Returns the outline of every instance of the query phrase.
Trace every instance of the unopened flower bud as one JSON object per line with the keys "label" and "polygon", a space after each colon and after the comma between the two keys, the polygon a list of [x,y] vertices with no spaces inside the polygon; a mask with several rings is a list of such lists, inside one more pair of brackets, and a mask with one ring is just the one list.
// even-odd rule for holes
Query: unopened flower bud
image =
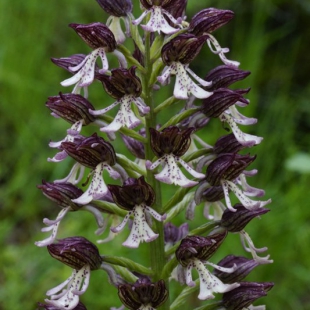
{"label": "unopened flower bud", "polygon": [[52,257],[69,266],[74,269],[79,270],[86,265],[90,265],[90,270],[96,270],[101,266],[102,260],[97,247],[92,243],[83,237],[68,237],[70,238],[61,239],[56,243],[48,245],[47,248],[49,252]]}
{"label": "unopened flower bud", "polygon": [[51,183],[44,181],[42,181],[42,185],[37,185],[38,188],[41,189],[44,195],[51,200],[57,203],[60,207],[65,208],[69,206],[72,211],[74,211],[80,209],[81,205],[75,204],[77,203],[72,202],[72,199],[75,199],[79,197],[83,194],[83,191],[74,185],[70,183],[66,182],[60,183]]}
{"label": "unopened flower bud", "polygon": [[135,70],[136,72],[136,67],[132,66],[134,67],[128,68],[130,69],[119,68],[111,70],[111,76],[105,75],[98,75],[97,78],[102,82],[105,89],[108,94],[112,97],[116,99],[120,99],[126,95],[132,95],[135,97],[139,97],[142,91],[142,87],[140,79],[136,75]]}
{"label": "unopened flower bud", "polygon": [[54,113],[65,120],[72,124],[76,123],[77,121],[84,120],[83,125],[87,125],[95,120],[95,117],[89,113],[89,109],[94,109],[93,105],[86,99],[82,96],[78,94],[68,93],[70,94],[65,94],[59,93],[58,96],[49,97],[47,103],[46,101],[46,106]]}
{"label": "unopened flower bud", "polygon": [[217,158],[212,161],[209,165],[206,172],[206,179],[210,184],[214,186],[218,186],[221,184],[221,180],[225,179],[226,180],[233,180],[239,176],[242,172],[245,169],[255,160],[256,156],[245,155],[235,154],[220,154]]}
{"label": "unopened flower bud", "polygon": [[221,267],[227,268],[231,268],[235,265],[236,267],[234,271],[235,272],[230,273],[224,272],[217,269],[214,269],[213,274],[225,283],[230,283],[239,282],[245,278],[255,267],[259,265],[259,264],[256,260],[252,259],[248,259],[244,257],[231,255],[228,255],[220,261],[217,265]]}
{"label": "unopened flower bud", "polygon": [[238,232],[244,229],[247,224],[254,218],[264,214],[270,211],[269,209],[261,208],[259,208],[251,210],[246,208],[241,204],[236,204],[233,208],[237,210],[236,212],[232,212],[231,210],[227,209],[225,209],[224,213],[223,213],[220,225],[226,229],[230,232]]}
{"label": "unopened flower bud", "polygon": [[188,31],[198,36],[202,35],[206,33],[211,33],[222,26],[229,22],[234,16],[233,12],[229,10],[222,10],[214,8],[207,8],[197,13],[192,19],[190,23]]}
{"label": "unopened flower bud", "polygon": [[73,55],[68,57],[58,58],[51,58],[51,61],[56,65],[72,73],[77,73],[73,70],[69,68],[74,67],[81,63],[85,58],[87,56],[83,54],[75,54]]}
{"label": "unopened flower bud", "polygon": [[208,90],[214,90],[220,88],[225,88],[236,82],[245,78],[250,74],[250,71],[244,71],[232,66],[225,65],[221,65],[213,69],[208,73],[204,79],[207,81],[212,81],[212,83],[208,88]]}
{"label": "unopened flower bud", "polygon": [[218,155],[220,154],[229,153],[237,153],[242,149],[244,148],[244,145],[240,144],[238,140],[236,139],[234,134],[232,132],[231,134],[220,137],[216,142],[213,148],[213,152]]}
{"label": "unopened flower bud", "polygon": [[98,3],[102,9],[110,15],[118,17],[125,16],[132,11],[132,4],[131,0],[97,0]]}
{"label": "unopened flower bud", "polygon": [[62,142],[61,146],[65,150],[67,154],[81,164],[87,167],[94,168],[100,163],[105,162],[112,167],[116,162],[116,155],[113,146],[95,133],[93,135],[87,138],[84,138],[81,142],[77,143],[73,142]]}
{"label": "unopened flower bud", "polygon": [[154,203],[155,199],[155,195],[154,191],[150,185],[146,183],[142,175],[139,179],[130,178],[125,181],[123,186],[113,185],[108,185],[109,190],[115,202],[120,208],[131,211],[136,205],[146,204],[144,205],[150,206]]}
{"label": "unopened flower bud", "polygon": [[245,104],[248,104],[248,102],[242,95],[235,91],[225,88],[220,88],[216,90],[215,90],[212,95],[207,98],[203,99],[203,104],[201,108],[201,111],[207,116],[215,118],[219,117],[222,113],[237,102],[239,101]]}
{"label": "unopened flower bud", "polygon": [[189,230],[188,229],[188,223],[185,223],[178,227],[169,222],[165,224],[164,229],[164,239],[166,244],[174,244],[180,240],[187,236]]}
{"label": "unopened flower bud", "polygon": [[223,295],[222,303],[226,310],[242,310],[250,306],[253,302],[259,298],[266,296],[268,291],[275,285],[270,282],[265,282],[261,283],[255,282],[241,282],[239,287],[235,288],[235,289],[225,293]]}
{"label": "unopened flower bud", "polygon": [[[128,150],[137,158],[141,159],[145,159],[145,157],[144,144],[141,142],[133,138],[126,135],[121,134],[121,136]],[[140,134],[145,137],[145,129],[144,128],[140,130],[139,129],[139,134]]]}
{"label": "unopened flower bud", "polygon": [[159,307],[167,300],[168,296],[168,291],[166,288],[164,280],[159,280],[158,282],[152,283],[149,279],[145,278],[141,278],[136,281],[133,285],[129,284],[120,285],[118,288],[118,294],[120,299],[125,306],[131,310],[146,309],[154,309]]}
{"label": "unopened flower bud", "polygon": [[179,62],[183,64],[189,64],[199,53],[202,47],[206,40],[205,36],[196,37],[195,35],[191,34],[181,34],[171,40],[163,46],[161,53],[162,59],[165,65],[170,65],[174,62]]}
{"label": "unopened flower bud", "polygon": [[87,25],[79,24],[75,24],[73,23],[68,26],[74,29],[77,33],[83,40],[87,44],[94,49],[101,48],[105,48],[106,52],[111,52],[115,50],[117,44],[114,36],[110,29],[105,25],[101,23],[97,22],[96,23],[86,24]]}
{"label": "unopened flower bud", "polygon": [[206,237],[196,236],[189,236],[183,239],[180,245],[176,251],[176,257],[179,263],[185,268],[190,262],[192,260],[196,258],[200,260],[205,261],[213,255],[222,243],[227,235],[227,231],[216,234],[211,235]]}
{"label": "unopened flower bud", "polygon": [[191,144],[191,140],[190,136],[194,129],[195,128],[189,128],[184,130],[180,130],[177,126],[172,126],[164,129],[160,132],[150,127],[151,143],[151,147],[154,153],[157,157],[161,157],[165,154],[172,154],[179,157],[185,154]]}

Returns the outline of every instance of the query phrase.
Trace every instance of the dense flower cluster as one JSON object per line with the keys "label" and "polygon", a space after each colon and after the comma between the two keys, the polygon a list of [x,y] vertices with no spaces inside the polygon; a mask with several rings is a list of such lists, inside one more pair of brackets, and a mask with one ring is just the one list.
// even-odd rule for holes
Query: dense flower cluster
{"label": "dense flower cluster", "polygon": [[[186,287],[199,288],[198,300],[212,300],[218,293],[223,297],[211,305],[214,310],[264,309],[264,306],[252,306],[255,300],[266,295],[274,283],[245,282],[244,278],[258,265],[272,263],[268,256],[262,257],[257,254],[268,249],[256,247],[245,229],[250,220],[269,212],[265,207],[271,199],[259,200],[265,192],[249,185],[247,179],[257,173],[256,169],[248,170],[257,157],[249,154],[249,149],[261,142],[263,138],[241,131],[238,125],[253,125],[257,119],[246,117],[238,111],[250,104],[246,96],[250,89],[232,89],[231,85],[246,78],[250,72],[239,69],[239,62],[225,58],[229,48],[222,48],[212,33],[227,23],[235,16],[232,11],[207,7],[186,21],[186,0],[141,0],[136,3],[129,0],[96,0],[109,17],[106,23],[96,22],[84,25],[73,23],[69,25],[91,50],[88,54],[75,54],[68,57],[52,58],[52,62],[73,76],[61,82],[61,86],[73,88],[71,93],[62,93],[49,97],[46,104],[54,117],[63,119],[71,125],[61,141],[48,143],[59,152],[48,160],[52,162],[71,161],[71,171],[63,178],[52,182],[42,181],[38,188],[61,209],[55,220],[45,218],[43,232],[51,232],[49,237],[35,244],[46,248],[52,257],[72,268],[72,274],[65,282],[47,291],[45,303],[39,303],[39,308],[69,310],[87,308],[79,299],[89,286],[91,272],[100,268],[108,274],[109,282],[118,289],[118,295],[123,306],[133,310],[172,309],[184,309],[185,297],[191,291]],[[67,213],[85,210],[93,214],[98,226],[96,234],[102,234],[109,227],[108,237],[97,243],[116,242],[127,225],[130,231],[122,245],[136,251],[142,242],[150,243],[150,267],[119,256],[100,255],[100,250],[93,243],[79,235],[56,240],[60,223]],[[214,253],[223,245],[228,234],[240,234],[244,251],[251,253],[251,258],[232,255],[224,257],[217,265],[211,262]],[[206,137],[198,132],[207,126],[213,119],[217,119],[228,126],[231,133],[218,138],[214,146],[209,145]],[[223,63],[201,77],[192,70],[192,64],[203,53],[211,59],[215,53]],[[100,82],[107,96],[97,105],[89,101],[88,92],[94,82]],[[169,289],[173,279],[185,286],[173,301],[168,299]],[[183,223],[178,227],[175,219],[181,212],[186,214],[187,219],[196,221]],[[173,79],[174,83],[171,97],[161,99]],[[133,4],[139,3],[142,11],[140,16],[133,17]],[[114,56],[118,61],[119,67],[110,68],[109,62]],[[129,151],[125,154],[119,154],[119,140]],[[85,136],[82,129],[86,126],[92,129],[93,135]],[[132,40],[135,51],[131,51],[123,43]],[[204,214],[203,220],[194,216],[200,212]],[[80,188],[89,184],[85,191]]]}

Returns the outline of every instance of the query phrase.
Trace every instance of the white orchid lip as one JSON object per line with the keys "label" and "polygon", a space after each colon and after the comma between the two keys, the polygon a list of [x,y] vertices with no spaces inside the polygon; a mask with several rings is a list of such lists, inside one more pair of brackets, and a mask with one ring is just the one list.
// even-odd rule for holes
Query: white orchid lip
{"label": "white orchid lip", "polygon": [[163,168],[162,171],[157,174],[155,174],[155,178],[160,181],[167,184],[173,184],[178,185],[184,187],[190,187],[195,186],[199,182],[190,180],[183,174],[179,167],[177,163],[180,163],[185,169],[189,173],[194,177],[201,179],[205,177],[205,174],[200,173],[196,171],[180,158],[172,154],[166,154],[160,158],[153,163],[149,162],[145,163],[148,170],[153,170],[162,163]]}
{"label": "white orchid lip", "polygon": [[126,127],[130,129],[134,128],[140,124],[141,122],[134,113],[131,108],[132,102],[138,108],[140,115],[147,115],[150,109],[144,102],[140,97],[137,98],[132,95],[126,95],[121,98],[109,106],[103,109],[99,110],[89,110],[90,114],[95,115],[100,115],[104,114],[119,104],[120,108],[113,120],[109,125],[101,128],[100,130],[104,132],[114,132],[118,131],[122,127]]}
{"label": "white orchid lip", "polygon": [[[149,20],[147,24],[141,26],[145,31],[154,32],[158,32],[158,33],[162,32],[166,34],[172,34],[176,32],[180,29],[181,26],[177,20],[168,12],[161,7],[159,6],[153,6],[148,10],[144,11],[139,18],[133,21],[132,20],[133,25],[137,25],[140,24],[145,17],[150,14],[151,15]],[[165,16],[172,22],[176,25],[179,27],[177,28],[173,28],[175,27],[170,26],[165,17]]]}
{"label": "white orchid lip", "polygon": [[141,205],[136,205],[131,212],[130,210],[122,221],[122,223],[115,227],[111,227],[111,231],[114,233],[118,233],[122,231],[130,218],[133,214],[133,222],[130,234],[127,239],[123,244],[125,246],[131,248],[137,248],[141,242],[145,241],[146,242],[150,242],[154,240],[158,237],[158,234],[154,233],[147,221],[146,217],[146,213],[150,214],[154,218],[159,221],[164,221],[167,215],[161,215],[151,208],[143,204]]}
{"label": "white orchid lip", "polygon": [[173,94],[175,98],[182,99],[189,99],[189,94],[193,94],[196,98],[203,99],[208,97],[212,95],[213,93],[205,90],[199,86],[190,78],[189,74],[195,79],[203,86],[210,86],[212,83],[204,80],[198,77],[192,70],[188,68],[188,64],[186,65],[179,62],[174,62],[170,65],[165,67],[161,76],[160,75],[157,79],[161,84],[165,84],[170,75],[176,75],[176,80]]}
{"label": "white orchid lip", "polygon": [[79,296],[83,294],[87,289],[89,284],[90,274],[90,265],[86,265],[79,270],[74,269],[71,276],[65,281],[59,285],[54,288],[47,291],[46,295],[51,297],[49,299],[45,299],[45,302],[50,305],[54,306],[61,310],[72,310],[78,305],[79,301]]}

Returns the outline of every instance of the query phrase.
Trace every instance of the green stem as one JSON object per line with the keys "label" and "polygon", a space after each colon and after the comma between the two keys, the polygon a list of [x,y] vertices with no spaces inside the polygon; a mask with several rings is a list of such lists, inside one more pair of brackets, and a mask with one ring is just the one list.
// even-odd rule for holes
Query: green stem
{"label": "green stem", "polygon": [[[144,56],[145,70],[146,72],[142,80],[145,97],[144,98],[145,103],[150,107],[150,111],[146,118],[146,135],[147,141],[145,144],[145,159],[151,161],[154,156],[150,143],[150,135],[149,128],[156,128],[156,113],[154,113],[155,105],[153,99],[153,86],[151,83],[151,77],[153,69],[153,64],[151,60],[150,49],[151,46],[150,41],[150,33],[146,31],[145,34],[145,52]],[[155,221],[154,225],[159,236],[150,245],[150,256],[151,268],[154,273],[153,281],[159,281],[163,268],[166,264],[165,251],[164,249],[163,222]],[[155,178],[153,173],[148,170],[147,173],[147,180],[154,190],[156,197],[155,203],[152,207],[159,213],[163,213],[161,192],[160,183]],[[169,310],[170,306],[169,299],[158,309],[165,310]],[[166,282],[167,290],[169,284],[167,280]]]}

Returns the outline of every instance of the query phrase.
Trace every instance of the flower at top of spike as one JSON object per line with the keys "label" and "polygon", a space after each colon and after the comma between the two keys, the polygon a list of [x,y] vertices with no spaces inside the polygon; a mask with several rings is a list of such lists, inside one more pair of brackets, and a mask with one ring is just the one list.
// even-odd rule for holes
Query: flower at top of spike
{"label": "flower at top of spike", "polygon": [[152,283],[148,278],[140,278],[133,284],[123,284],[118,287],[118,293],[119,297],[122,302],[128,309],[133,310],[155,310],[163,304],[167,300],[168,296],[168,291],[165,285],[164,279],[157,282]]}
{"label": "flower at top of spike", "polygon": [[159,235],[154,233],[148,224],[146,214],[149,214],[159,221],[163,221],[166,217],[166,215],[160,215],[155,210],[150,207],[155,201],[155,193],[151,186],[145,181],[143,176],[137,179],[130,178],[124,182],[124,186],[112,185],[108,185],[109,191],[110,191],[115,203],[121,208],[129,211],[120,225],[111,228],[111,232],[118,233],[123,230],[131,215],[134,215],[133,223],[130,234],[126,241],[122,245],[133,248],[137,248],[142,241],[150,242],[157,238]]}
{"label": "flower at top of spike", "polygon": [[176,257],[181,266],[179,266],[178,273],[178,277],[181,279],[185,277],[186,284],[189,286],[195,286],[195,283],[192,279],[192,268],[196,269],[198,273],[200,281],[200,292],[198,298],[202,300],[214,298],[213,293],[223,293],[231,290],[239,286],[239,283],[225,284],[215,276],[211,274],[209,270],[205,267],[205,263],[225,272],[232,273],[236,268],[226,268],[215,265],[207,261],[216,251],[225,239],[227,232],[217,234],[214,234],[207,237],[193,236],[189,236],[183,239],[180,245],[176,251]]}
{"label": "flower at top of spike", "polygon": [[[155,0],[140,0],[141,3],[146,9],[141,15],[140,17],[132,22],[135,26],[136,25],[140,24],[145,17],[150,14],[150,18],[147,24],[141,26],[145,31],[154,32],[162,32],[166,34],[171,34],[177,32],[181,26],[179,19],[177,20],[167,9],[171,10],[171,5],[177,1],[175,0],[165,0],[161,1]],[[168,20],[173,24],[179,28],[175,28],[169,25]],[[176,12],[171,12],[174,13]]]}
{"label": "flower at top of spike", "polygon": [[[50,290],[46,294],[52,299],[45,299],[45,302],[49,305],[54,306],[61,310],[73,310],[79,303],[79,296],[85,293],[89,284],[90,274],[90,270],[95,270],[100,268],[102,261],[102,259],[96,246],[83,237],[68,237],[70,238],[60,239],[58,243],[49,245],[48,250],[52,257],[73,268],[72,275],[63,283]],[[65,286],[66,288],[62,290]]]}
{"label": "flower at top of spike", "polygon": [[137,107],[140,115],[143,116],[148,113],[150,109],[139,96],[141,95],[142,89],[141,80],[135,75],[136,67],[133,66],[128,69],[119,68],[111,70],[111,75],[101,75],[97,77],[103,84],[106,91],[109,95],[118,100],[106,108],[99,110],[90,110],[90,113],[94,115],[100,115],[104,114],[120,103],[120,109],[112,122],[107,126],[101,128],[101,131],[108,132],[114,132],[125,126],[131,129],[139,125],[141,122],[134,113],[131,108],[131,104],[134,103]]}
{"label": "flower at top of spike", "polygon": [[210,86],[212,82],[208,82],[198,77],[188,66],[191,61],[197,56],[206,40],[206,36],[197,37],[191,34],[180,34],[164,45],[161,51],[162,60],[166,66],[163,71],[161,76],[157,78],[161,84],[165,84],[170,75],[176,75],[176,80],[173,93],[176,98],[183,99],[188,99],[188,94],[192,93],[196,97],[201,99],[209,97],[212,93],[205,90],[193,82],[189,75],[190,75],[195,79],[203,86]]}
{"label": "flower at top of spike", "polygon": [[111,52],[115,50],[117,45],[113,34],[107,26],[103,23],[95,22],[96,23],[86,24],[85,25],[81,24],[72,23],[68,26],[75,30],[77,34],[81,37],[83,41],[93,49],[104,48],[106,52]]}
{"label": "flower at top of spike", "polygon": [[74,76],[60,83],[63,86],[68,86],[76,84],[73,93],[79,93],[81,88],[89,85],[94,81],[96,62],[97,58],[100,57],[102,61],[102,69],[99,70],[99,73],[105,73],[108,69],[108,63],[106,53],[110,53],[112,52],[116,55],[123,66],[127,65],[124,57],[121,53],[116,51],[117,43],[113,34],[107,26],[98,22],[84,25],[72,23],[69,26],[74,29],[87,45],[88,45],[94,50],[89,54],[78,64],[68,68],[70,71],[77,72]]}
{"label": "flower at top of spike", "polygon": [[208,33],[211,33],[217,29],[221,27],[230,21],[234,16],[234,12],[229,10],[224,10],[213,8],[208,8],[203,10],[202,10],[197,13],[193,16],[189,25],[188,31],[198,36]]}
{"label": "flower at top of spike", "polygon": [[150,127],[151,142],[151,147],[154,153],[158,158],[153,164],[149,162],[146,163],[147,168],[151,170],[155,169],[160,164],[164,165],[161,172],[155,175],[156,179],[165,183],[178,185],[184,187],[190,187],[196,185],[198,182],[187,179],[178,166],[179,162],[193,177],[200,178],[204,178],[203,174],[197,172],[192,168],[183,160],[179,157],[185,154],[191,144],[191,140],[190,136],[194,129],[195,128],[190,128],[182,130],[175,126],[172,126],[164,129],[160,132]]}
{"label": "flower at top of spike", "polygon": [[122,29],[120,21],[123,20],[126,27],[126,32],[129,36],[129,21],[128,17],[132,11],[132,4],[131,0],[96,0],[102,9],[108,13],[109,17],[106,23],[107,25],[114,35],[117,43],[120,44],[124,42],[127,37]]}
{"label": "flower at top of spike", "polygon": [[189,25],[188,30],[189,33],[192,33],[198,36],[207,35],[207,43],[211,51],[215,54],[219,55],[224,64],[235,67],[238,67],[240,63],[236,61],[228,60],[224,54],[230,51],[228,48],[222,48],[218,42],[215,38],[211,33],[228,22],[233,18],[234,14],[232,11],[226,10],[222,10],[213,8],[209,8],[201,11],[196,14],[192,19]]}

